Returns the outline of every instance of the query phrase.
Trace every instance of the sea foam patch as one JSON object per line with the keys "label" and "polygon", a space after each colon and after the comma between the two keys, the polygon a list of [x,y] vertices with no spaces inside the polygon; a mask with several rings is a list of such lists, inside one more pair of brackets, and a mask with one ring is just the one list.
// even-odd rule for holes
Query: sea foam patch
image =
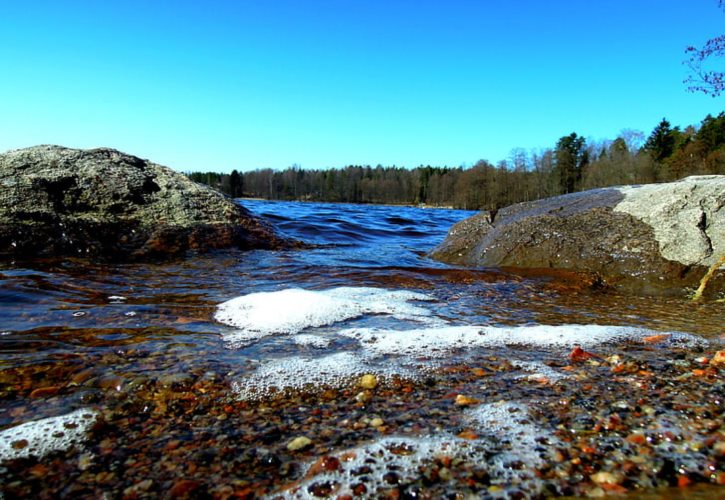
{"label": "sea foam patch", "polygon": [[[559,442],[554,436],[534,424],[529,414],[528,408],[524,404],[505,401],[500,401],[496,403],[481,405],[466,412],[466,418],[479,432],[495,437],[507,452],[501,456],[508,462],[512,456],[517,460],[531,467],[542,465],[544,457],[535,451],[539,447],[540,441],[545,440],[550,443]],[[502,470],[508,470],[504,462],[500,463]]]}
{"label": "sea foam patch", "polygon": [[[460,326],[433,327],[409,330],[389,330],[369,328],[346,329],[321,336],[303,334],[291,337],[296,344],[325,349],[337,335],[357,340],[359,344],[355,352],[343,351],[320,357],[286,357],[265,362],[255,371],[232,384],[234,392],[243,400],[262,400],[280,391],[297,390],[318,390],[322,387],[340,388],[348,386],[355,376],[367,373],[375,374],[383,379],[395,376],[413,380],[430,369],[437,361],[450,355],[452,351],[479,348],[504,348],[510,346],[529,346],[570,350],[575,344],[590,349],[609,342],[645,341],[654,337],[663,342],[685,345],[701,345],[707,341],[685,333],[658,334],[651,330],[632,327],[619,327],[595,325],[572,325],[550,326],[539,325],[511,327]],[[512,360],[513,365],[528,373],[521,377],[536,380],[543,379],[556,383],[567,376],[539,362]],[[391,355],[397,359],[394,363],[389,362]]]}
{"label": "sea foam patch", "polygon": [[97,414],[94,410],[86,409],[79,409],[69,414],[32,421],[3,430],[0,434],[0,460],[23,458],[33,455],[38,457],[42,457],[53,451],[63,450],[84,440],[87,432],[96,420]]}
{"label": "sea foam patch", "polygon": [[538,381],[543,381],[545,380],[554,383],[564,379],[569,378],[569,376],[550,367],[539,361],[530,361],[512,360],[512,365],[528,373],[517,378],[520,379]]}
{"label": "sea foam patch", "polygon": [[237,297],[219,305],[213,318],[220,322],[240,330],[223,335],[225,340],[231,347],[242,347],[266,336],[278,334],[296,334],[308,328],[330,325],[369,314],[384,314],[400,319],[423,321],[430,318],[431,311],[410,302],[415,301],[433,301],[433,297],[424,294],[407,291],[395,291],[366,287],[340,287],[321,291],[307,290],[294,288],[271,292],[259,292]]}
{"label": "sea foam patch", "polygon": [[306,334],[299,334],[301,335],[296,335],[291,339],[296,345],[304,347],[310,347],[318,349],[323,349],[328,347],[332,344],[333,340],[330,336],[325,337],[325,336]]}
{"label": "sea foam patch", "polygon": [[[357,339],[366,351],[379,355],[393,355],[441,357],[456,349],[480,347],[501,347],[519,345],[546,348],[556,347],[563,348],[579,345],[585,348],[592,348],[608,342],[639,341],[653,336],[657,336],[658,332],[642,328],[595,325],[562,325],[556,326],[537,325],[533,326],[500,327],[480,326],[455,326],[402,330],[387,330],[371,328],[357,328],[341,330],[340,335]],[[692,345],[704,344],[705,340],[685,333],[673,332],[665,335],[664,342]]]}
{"label": "sea foam patch", "polygon": [[334,488],[336,496],[353,494],[354,485],[364,483],[368,495],[375,497],[376,493],[390,488],[391,484],[403,484],[415,481],[420,478],[422,470],[434,463],[437,458],[444,457],[464,468],[485,470],[491,484],[501,487],[501,497],[507,497],[507,487],[518,488],[533,494],[542,490],[542,483],[536,478],[534,469],[544,463],[546,458],[538,450],[542,440],[550,442],[557,441],[551,433],[540,428],[531,422],[527,407],[523,404],[508,402],[501,402],[481,406],[466,413],[465,420],[481,434],[477,439],[463,439],[446,433],[417,437],[385,437],[359,447],[343,451],[333,455],[340,461],[336,470],[316,474],[311,466],[305,477],[310,477],[295,488],[284,492],[283,497],[300,499],[315,498],[316,484]]}
{"label": "sea foam patch", "polygon": [[393,376],[410,377],[411,373],[398,366],[381,367],[370,364],[367,357],[349,352],[341,352],[317,358],[293,357],[272,360],[263,364],[252,374],[232,383],[232,389],[241,400],[257,400],[264,399],[274,394],[291,390],[337,388],[348,386],[353,383],[355,377],[364,374],[374,374],[380,379],[384,380]]}

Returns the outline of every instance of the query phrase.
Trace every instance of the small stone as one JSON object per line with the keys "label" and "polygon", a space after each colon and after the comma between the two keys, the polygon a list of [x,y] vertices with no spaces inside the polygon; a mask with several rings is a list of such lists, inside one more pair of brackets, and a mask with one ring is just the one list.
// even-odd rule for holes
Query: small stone
{"label": "small stone", "polygon": [[287,444],[287,449],[291,451],[297,451],[306,448],[312,444],[312,440],[304,436],[301,436],[294,439]]}
{"label": "small stone", "polygon": [[29,444],[29,443],[26,439],[22,439],[20,440],[14,441],[11,443],[11,447],[16,450],[18,450],[26,448]]}
{"label": "small stone", "polygon": [[30,398],[36,398],[52,396],[56,395],[58,393],[60,388],[56,386],[50,386],[48,387],[42,387],[34,389],[30,394]]}
{"label": "small stone", "polygon": [[608,363],[612,365],[616,365],[622,362],[622,357],[616,354],[606,358],[607,363]]}
{"label": "small stone", "polygon": [[364,389],[374,389],[378,385],[378,381],[376,376],[372,374],[364,374],[360,379],[358,385]]}
{"label": "small stone", "polygon": [[362,391],[355,396],[356,401],[362,403],[368,402],[371,398],[372,397],[369,391],[365,390],[367,391]]}
{"label": "small stone", "polygon": [[610,472],[602,471],[591,475],[590,478],[593,482],[600,485],[605,484],[610,484],[615,485],[621,483],[623,477]]}
{"label": "small stone", "polygon": [[443,468],[439,469],[438,474],[439,478],[444,481],[448,481],[452,479],[452,475],[450,470],[445,467],[441,467]]}
{"label": "small stone", "polygon": [[310,468],[305,477],[313,477],[321,473],[328,472],[336,472],[340,470],[341,466],[340,460],[336,457],[332,456],[323,456],[318,459]]}
{"label": "small stone", "polygon": [[633,444],[642,445],[646,443],[646,436],[641,432],[634,432],[626,437],[627,441]]}
{"label": "small stone", "polygon": [[725,441],[719,441],[713,445],[713,451],[714,449],[716,455],[718,456],[725,457]]}
{"label": "small stone", "polygon": [[385,424],[382,418],[376,417],[377,418],[373,418],[369,423],[370,426],[373,427],[379,427]]}
{"label": "small stone", "polygon": [[90,468],[93,463],[93,457],[92,455],[88,453],[84,453],[79,457],[78,462],[78,468],[82,471],[84,471]]}
{"label": "small stone", "polygon": [[725,363],[725,350],[719,350],[721,351],[717,351],[710,361],[710,364],[715,365],[724,365]]}
{"label": "small stone", "polygon": [[479,404],[480,402],[478,399],[463,395],[464,394],[458,394],[455,399],[454,404],[460,406],[469,406]]}
{"label": "small stone", "polygon": [[193,480],[181,479],[174,484],[169,491],[169,496],[174,497],[179,497],[188,495],[192,492],[196,490],[200,487],[199,483]]}
{"label": "small stone", "polygon": [[461,432],[457,435],[460,438],[468,440],[473,440],[478,439],[479,436],[473,431],[469,429]]}

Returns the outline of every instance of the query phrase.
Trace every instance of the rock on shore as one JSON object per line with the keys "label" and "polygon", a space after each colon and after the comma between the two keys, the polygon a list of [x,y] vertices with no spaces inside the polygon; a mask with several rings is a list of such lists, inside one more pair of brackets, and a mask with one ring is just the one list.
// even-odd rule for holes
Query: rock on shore
{"label": "rock on shore", "polygon": [[243,249],[281,247],[289,243],[276,236],[272,230],[221,193],[193,182],[183,175],[163,166],[108,148],[82,150],[46,145],[10,151],[0,155],[0,257],[23,258],[49,256],[99,257],[126,260],[182,256],[188,249],[202,251],[218,248],[235,247]]}
{"label": "rock on shore", "polygon": [[[671,183],[598,189],[513,205],[495,213],[482,212],[453,226],[444,242],[431,253],[434,258],[451,263],[473,266],[507,266],[525,268],[555,268],[596,273],[608,283],[638,292],[681,293],[688,287],[694,287],[707,270],[725,251],[725,176],[695,176]],[[708,286],[710,294],[725,290],[725,274],[721,270]]]}

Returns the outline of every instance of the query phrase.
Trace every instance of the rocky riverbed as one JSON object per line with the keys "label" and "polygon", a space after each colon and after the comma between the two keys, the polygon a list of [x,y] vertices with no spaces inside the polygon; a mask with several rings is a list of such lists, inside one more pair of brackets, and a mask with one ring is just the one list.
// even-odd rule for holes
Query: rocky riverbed
{"label": "rocky riverbed", "polygon": [[554,270],[452,268],[425,256],[452,224],[471,213],[400,208],[254,202],[245,202],[260,219],[274,222],[283,238],[313,243],[309,250],[216,251],[176,261],[125,263],[64,258],[1,264],[0,269],[0,487],[4,497],[75,498],[467,498],[534,498],[555,495],[718,496],[725,480],[723,412],[723,304],[709,300],[694,302],[679,297],[624,294],[585,273]]}
{"label": "rocky riverbed", "polygon": [[[551,350],[544,356],[523,346],[506,353],[479,352],[466,354],[465,361],[444,361],[429,367],[421,377],[348,376],[331,385],[319,385],[283,391],[262,400],[245,400],[230,392],[229,375],[206,367],[179,375],[96,375],[93,371],[56,368],[42,374],[43,386],[30,382],[41,373],[31,369],[3,370],[4,387],[33,403],[43,400],[49,414],[58,397],[85,388],[82,399],[87,408],[87,434],[70,447],[38,456],[23,456],[30,439],[21,432],[0,438],[3,449],[3,491],[7,497],[88,497],[110,492],[121,499],[155,496],[311,498],[322,497],[431,498],[477,496],[535,497],[554,495],[595,495],[655,491],[673,487],[697,492],[705,485],[725,485],[725,434],[722,430],[725,353],[706,346],[680,345],[666,334],[656,334],[617,346],[603,345],[595,349]],[[141,356],[150,367],[189,362],[186,358],[120,349],[100,362],[112,365]],[[59,420],[45,427],[43,440],[72,432],[79,423]],[[30,407],[15,404],[10,414],[21,421]]]}

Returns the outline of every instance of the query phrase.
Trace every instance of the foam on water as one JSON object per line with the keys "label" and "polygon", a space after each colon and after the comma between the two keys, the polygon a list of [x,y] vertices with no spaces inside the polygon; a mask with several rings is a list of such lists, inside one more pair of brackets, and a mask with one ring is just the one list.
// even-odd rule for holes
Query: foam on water
{"label": "foam on water", "polygon": [[307,334],[301,334],[299,335],[295,335],[292,339],[295,344],[300,346],[317,348],[318,349],[322,349],[326,348],[330,346],[332,342],[332,338],[328,336],[315,335]]}
{"label": "foam on water", "polygon": [[[441,357],[456,349],[479,347],[491,348],[518,345],[545,348],[570,348],[576,344],[589,349],[608,342],[637,341],[658,333],[651,330],[633,327],[625,327],[594,325],[562,325],[558,326],[537,325],[533,326],[501,327],[475,326],[453,326],[405,330],[387,330],[372,328],[357,328],[341,330],[338,334],[359,340],[365,350],[378,355],[393,355]],[[704,343],[703,339],[684,333],[672,332],[664,342],[698,345]]]}
{"label": "foam on water", "polygon": [[86,409],[80,409],[68,414],[29,422],[3,430],[0,434],[0,460],[22,458],[30,456],[42,457],[53,451],[63,450],[84,440],[87,432],[96,419],[97,414],[94,410]]}
{"label": "foam on water", "polygon": [[496,403],[481,405],[466,412],[466,419],[481,433],[493,437],[505,448],[506,452],[497,457],[492,458],[494,462],[498,461],[503,475],[514,472],[504,465],[514,458],[530,467],[535,467],[543,464],[543,457],[534,451],[540,445],[536,440],[546,439],[551,445],[558,440],[532,423],[527,407],[523,404],[501,401]]}
{"label": "foam on water", "polygon": [[500,496],[506,496],[513,488],[530,493],[537,493],[542,489],[533,469],[543,464],[546,458],[534,450],[539,446],[536,439],[553,443],[557,440],[548,432],[531,424],[526,405],[508,402],[500,402],[481,406],[467,412],[465,418],[480,434],[480,438],[469,440],[446,434],[417,437],[384,437],[365,445],[334,454],[340,461],[340,470],[315,475],[301,483],[297,488],[285,492],[284,497],[302,499],[315,498],[312,492],[315,484],[329,484],[337,486],[336,496],[351,494],[351,486],[360,483],[365,484],[368,497],[375,497],[377,492],[391,487],[385,478],[395,474],[400,485],[420,478],[421,470],[434,463],[437,458],[448,457],[453,461],[457,459],[464,461],[472,468],[487,471],[492,485],[501,486]]}
{"label": "foam on water", "polygon": [[545,379],[553,383],[557,382],[563,379],[569,378],[569,376],[550,367],[539,361],[527,361],[513,360],[512,365],[528,373],[527,375],[523,375],[517,378],[536,381]]}
{"label": "foam on water", "polygon": [[365,374],[374,374],[383,381],[393,376],[410,377],[410,373],[398,366],[379,367],[370,364],[367,357],[348,352],[341,352],[318,358],[294,357],[272,360],[263,364],[252,374],[232,383],[232,389],[241,400],[261,400],[283,391],[306,389],[319,390],[326,388],[338,388],[352,385],[355,377]]}
{"label": "foam on water", "polygon": [[[433,367],[437,361],[449,355],[452,351],[477,348],[504,348],[510,346],[528,346],[563,349],[567,353],[575,344],[590,349],[607,342],[640,341],[657,333],[647,329],[593,325],[544,326],[511,327],[457,326],[408,330],[391,330],[360,328],[340,330],[337,335],[357,340],[360,344],[355,352],[339,352],[319,357],[285,357],[264,362],[255,371],[232,384],[234,392],[243,400],[261,400],[281,392],[324,388],[340,388],[349,386],[354,377],[366,373],[376,374],[383,379],[394,376],[415,379]],[[545,379],[554,384],[567,376],[539,362],[512,359],[511,363],[529,374],[518,377],[526,379]],[[291,337],[296,344],[326,350],[334,341],[336,334],[329,333],[323,336],[307,334]],[[669,333],[660,341],[688,345],[698,345],[706,342],[702,339],[683,333]],[[389,356],[395,356],[396,361],[391,364]]]}
{"label": "foam on water", "polygon": [[214,317],[219,322],[238,328],[238,331],[225,334],[224,338],[230,347],[237,348],[248,345],[266,336],[278,334],[296,334],[308,328],[329,325],[370,314],[387,314],[399,319],[422,320],[431,315],[429,310],[410,303],[410,301],[430,301],[435,299],[427,295],[408,291],[394,291],[383,289],[364,287],[340,287],[326,290],[317,291],[294,288],[271,292],[262,292],[249,294],[232,299],[219,305]]}

